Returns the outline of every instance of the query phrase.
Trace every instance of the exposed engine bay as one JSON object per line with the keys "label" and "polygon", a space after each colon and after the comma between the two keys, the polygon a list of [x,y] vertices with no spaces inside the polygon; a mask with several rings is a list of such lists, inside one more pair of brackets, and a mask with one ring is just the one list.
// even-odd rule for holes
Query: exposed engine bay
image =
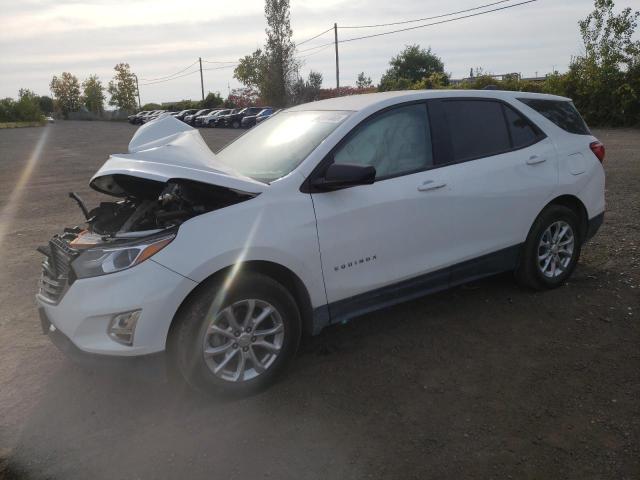
{"label": "exposed engine bay", "polygon": [[254,194],[234,191],[228,188],[188,180],[176,179],[166,183],[134,177],[116,175],[112,179],[122,190],[127,192],[125,198],[118,201],[102,202],[96,207],[89,210],[75,193],[70,193],[70,197],[77,201],[86,218],[87,227],[83,229],[78,227],[66,230],[65,238],[72,247],[83,249],[102,242],[114,242],[151,235],[176,226],[195,216],[241,202],[255,196]]}
{"label": "exposed engine bay", "polygon": [[89,184],[94,190],[110,196],[113,200],[102,202],[94,208],[88,208],[76,192],[68,194],[78,204],[86,220],[86,225],[66,229],[37,250],[45,256],[40,284],[40,299],[55,304],[59,302],[67,288],[78,278],[86,278],[117,272],[139,264],[162,249],[175,238],[179,226],[193,217],[249,200],[265,190],[266,184],[238,174],[227,165],[219,162],[196,130],[169,115],[152,121],[137,130],[129,144],[128,153],[112,155],[92,178]]}

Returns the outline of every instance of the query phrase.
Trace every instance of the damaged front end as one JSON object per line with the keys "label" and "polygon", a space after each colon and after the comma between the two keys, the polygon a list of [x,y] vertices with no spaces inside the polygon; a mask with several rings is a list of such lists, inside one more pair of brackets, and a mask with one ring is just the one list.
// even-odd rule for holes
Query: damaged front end
{"label": "damaged front end", "polygon": [[253,198],[255,194],[234,191],[227,188],[210,185],[190,180],[173,179],[165,184],[150,180],[123,176],[111,179],[129,193],[123,200],[102,203],[89,211],[77,194],[70,194],[78,203],[86,217],[86,226],[66,228],[63,233],[55,235],[47,245],[37,249],[45,255],[40,285],[39,295],[51,303],[58,303],[67,288],[78,278],[85,278],[112,273],[135,266],[158,252],[172,241],[180,225],[190,218]]}
{"label": "damaged front end", "polygon": [[[180,225],[191,218],[248,200],[259,194],[264,185],[246,178],[237,176],[215,164],[215,156],[206,146],[197,131],[185,130],[183,123],[171,118],[149,123],[139,129],[129,146],[130,153],[111,157],[89,183],[96,190],[121,199],[103,202],[89,210],[78,195],[73,192],[69,194],[79,205],[86,219],[86,225],[65,229],[63,233],[55,235],[46,246],[39,247],[38,251],[46,256],[43,262],[38,298],[50,304],[57,304],[69,286],[78,279],[98,276],[116,272],[135,266],[166,247],[175,237]],[[184,158],[189,158],[188,165],[180,160]]]}

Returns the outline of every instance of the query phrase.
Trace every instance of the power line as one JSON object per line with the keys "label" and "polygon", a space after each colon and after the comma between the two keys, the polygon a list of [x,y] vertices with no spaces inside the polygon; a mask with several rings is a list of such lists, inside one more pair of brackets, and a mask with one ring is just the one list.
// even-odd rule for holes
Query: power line
{"label": "power line", "polygon": [[[400,32],[413,30],[417,29],[451,22],[464,19],[478,16],[494,12],[508,9],[530,3],[536,2],[538,0],[527,0],[521,2],[506,6],[488,10],[485,11],[436,22],[400,29],[374,34],[340,40],[336,43],[345,43],[359,40],[387,35]],[[336,42],[331,42],[322,45],[299,51],[299,53],[303,53],[309,51],[318,49],[330,45],[334,45]]]}
{"label": "power line", "polygon": [[231,61],[210,61],[203,59],[202,62],[213,64],[224,64],[233,63],[237,63],[237,60]]}
{"label": "power line", "polygon": [[394,22],[390,23],[369,25],[347,26],[340,26],[337,28],[344,29],[352,29],[369,28],[380,27],[404,24],[410,23],[414,23],[420,21],[431,20],[450,16],[468,12],[473,11],[500,4],[512,1],[513,0],[502,0],[486,4],[471,8],[450,13],[416,19]]}
{"label": "power line", "polygon": [[157,78],[148,78],[150,79],[145,78],[141,78],[140,80],[154,82],[158,80],[162,80],[167,79],[174,76],[186,71],[197,63],[198,63],[198,59],[191,64],[187,67],[173,74],[159,77]]}
{"label": "power line", "polygon": [[325,45],[318,50],[312,53],[310,53],[306,55],[301,55],[297,57],[299,58],[305,58],[316,54],[321,52],[325,50],[333,45],[333,41],[331,44]]}
{"label": "power line", "polygon": [[199,69],[192,71],[184,74],[165,79],[166,80],[161,80],[145,83],[140,84],[144,86],[148,85],[152,85],[165,82],[170,81],[190,75],[197,73],[199,73]]}
{"label": "power line", "polygon": [[203,68],[203,71],[216,70],[224,69],[228,68],[232,68],[238,65],[238,63],[236,63],[236,64],[217,67]]}
{"label": "power line", "polygon": [[[317,38],[333,30],[333,27],[330,27],[330,28],[316,35],[301,42],[297,42],[296,45],[297,46],[301,45]],[[508,0],[504,0],[506,1]]]}

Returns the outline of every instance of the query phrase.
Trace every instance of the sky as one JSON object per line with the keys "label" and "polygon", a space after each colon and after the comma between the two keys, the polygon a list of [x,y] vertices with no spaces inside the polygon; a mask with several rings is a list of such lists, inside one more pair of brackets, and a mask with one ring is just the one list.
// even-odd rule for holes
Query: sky
{"label": "sky", "polygon": [[[228,65],[210,62],[232,62],[262,46],[265,38],[264,0],[227,1],[217,0],[0,0],[0,97],[16,97],[20,88],[29,88],[41,95],[48,95],[51,77],[67,70],[82,80],[96,73],[105,86],[113,76],[113,66],[126,61],[139,78],[142,103],[201,98],[200,76],[197,72],[197,57],[203,58],[204,89],[226,95],[230,89],[240,86]],[[486,72],[497,74],[519,72],[525,77],[566,70],[572,56],[582,53],[577,23],[593,9],[593,0],[539,0],[532,3],[488,14],[385,36],[339,44],[340,85],[354,85],[358,73],[362,71],[377,83],[388,66],[389,59],[411,43],[430,48],[444,61],[445,69],[454,79],[468,76],[470,68],[480,67]],[[291,24],[295,41],[299,43],[333,26],[335,21],[341,27],[388,23],[440,15],[476,7],[496,0],[291,0]],[[312,69],[323,73],[323,87],[335,87],[335,53],[332,46],[309,51],[304,50],[333,41],[333,30],[299,47],[303,77]],[[340,40],[438,21],[432,20],[397,26],[338,30]],[[637,0],[617,0],[617,8],[638,7]],[[181,70],[184,76],[165,82],[156,81]],[[512,0],[489,8],[496,8],[523,1]]]}

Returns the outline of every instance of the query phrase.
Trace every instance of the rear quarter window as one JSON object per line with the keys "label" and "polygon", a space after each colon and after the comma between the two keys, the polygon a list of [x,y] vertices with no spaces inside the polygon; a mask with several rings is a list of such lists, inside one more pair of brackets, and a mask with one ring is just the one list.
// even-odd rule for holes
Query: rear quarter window
{"label": "rear quarter window", "polygon": [[519,98],[518,100],[536,111],[552,122],[560,128],[570,133],[584,135],[590,135],[591,133],[586,124],[572,102],[559,100],[551,100],[527,98]]}

